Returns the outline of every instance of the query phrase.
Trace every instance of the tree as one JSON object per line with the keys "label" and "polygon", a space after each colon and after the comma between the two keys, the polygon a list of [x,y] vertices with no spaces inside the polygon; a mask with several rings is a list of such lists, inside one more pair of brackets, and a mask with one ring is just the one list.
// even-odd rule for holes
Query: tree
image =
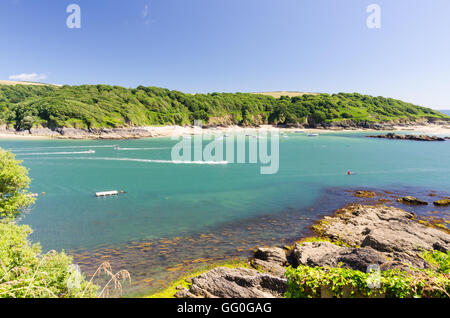
{"label": "tree", "polygon": [[0,217],[14,217],[19,214],[21,209],[31,204],[35,201],[26,190],[30,184],[30,180],[28,176],[28,170],[24,167],[20,165],[21,161],[15,160],[15,155],[0,148]]}

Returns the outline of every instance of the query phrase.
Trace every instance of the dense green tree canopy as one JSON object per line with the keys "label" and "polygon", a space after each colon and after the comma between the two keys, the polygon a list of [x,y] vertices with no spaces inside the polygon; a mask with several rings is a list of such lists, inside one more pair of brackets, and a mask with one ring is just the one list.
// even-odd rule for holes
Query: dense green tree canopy
{"label": "dense green tree canopy", "polygon": [[350,93],[306,95],[293,97],[283,96],[276,98],[267,95],[244,93],[187,94],[162,88],[140,86],[133,89],[129,89],[117,86],[101,85],[63,86],[61,87],[21,85],[9,86],[0,84],[0,124],[6,124],[17,129],[28,129],[32,127],[47,127],[51,128],[62,127],[90,128],[140,126],[155,125],[191,125],[196,118],[210,124],[241,124],[245,125],[270,124],[303,124],[309,122],[320,124],[349,119],[356,121],[364,121],[375,122],[396,119],[414,119],[424,117],[445,118],[449,117],[430,109],[389,98],[379,97]]}

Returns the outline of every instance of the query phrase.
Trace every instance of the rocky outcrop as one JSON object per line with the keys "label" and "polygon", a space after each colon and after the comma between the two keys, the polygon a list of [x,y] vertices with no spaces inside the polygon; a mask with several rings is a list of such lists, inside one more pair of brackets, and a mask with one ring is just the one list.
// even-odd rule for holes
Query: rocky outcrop
{"label": "rocky outcrop", "polygon": [[29,134],[32,135],[44,136],[51,137],[56,137],[60,136],[60,133],[57,131],[52,130],[48,128],[32,128],[29,130]]}
{"label": "rocky outcrop", "polygon": [[411,196],[406,196],[404,197],[398,198],[397,201],[401,203],[413,205],[427,205],[428,203],[415,197]]}
{"label": "rocky outcrop", "polygon": [[405,140],[426,141],[444,141],[447,139],[440,137],[436,136],[420,135],[404,135],[393,133],[388,133],[384,135],[370,135],[366,137],[373,138],[379,138],[392,139]]}
{"label": "rocky outcrop", "polygon": [[384,130],[394,130],[394,123],[390,122],[378,122],[360,121],[356,121],[348,119],[348,120],[335,121],[328,123],[323,123],[321,127],[328,129],[348,129],[346,130],[359,129]]}
{"label": "rocky outcrop", "polygon": [[431,266],[419,255],[426,250],[438,250],[444,252],[450,251],[450,235],[444,231],[421,224],[415,220],[415,215],[395,207],[352,205],[345,208],[338,210],[334,216],[324,218],[313,227],[322,238],[316,241],[296,243],[290,253],[280,247],[259,248],[255,251],[254,256],[250,263],[253,267],[265,273],[252,269],[219,267],[193,278],[189,290],[180,286],[175,297],[224,297],[241,298],[254,297],[258,298],[275,297],[281,297],[287,289],[287,281],[283,276],[286,265],[297,266],[325,266],[334,267],[341,266],[355,270],[366,272],[370,265],[378,265],[381,270],[395,268],[408,271],[410,265],[419,268],[427,268]]}
{"label": "rocky outcrop", "polygon": [[287,282],[285,278],[264,274],[252,269],[219,267],[198,276],[192,279],[192,283],[189,290],[185,289],[180,290],[174,295],[179,298],[194,298],[198,297],[213,298],[269,298],[280,297],[287,291]]}
{"label": "rocky outcrop", "polygon": [[421,224],[415,220],[415,215],[398,208],[382,206],[353,206],[346,209],[341,209],[336,216],[327,218],[319,223],[316,227],[320,234],[333,240],[339,240],[353,246],[370,247],[392,261],[405,262],[419,268],[427,267],[426,262],[418,255],[425,250],[430,250],[438,248],[443,251],[450,251],[450,235],[440,230]]}

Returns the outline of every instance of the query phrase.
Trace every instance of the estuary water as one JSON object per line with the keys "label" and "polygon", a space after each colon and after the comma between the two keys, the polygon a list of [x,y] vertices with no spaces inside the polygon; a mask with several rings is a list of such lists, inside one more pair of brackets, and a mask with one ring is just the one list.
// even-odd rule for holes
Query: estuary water
{"label": "estuary water", "polygon": [[[279,168],[276,174],[260,174],[260,163],[171,163],[171,148],[180,141],[167,138],[111,141],[107,140],[36,140],[6,139],[0,140],[0,147],[13,151],[28,169],[32,181],[30,191],[39,194],[34,206],[23,213],[19,222],[30,225],[33,229],[31,241],[40,242],[44,251],[63,249],[73,255],[76,261],[86,273],[92,273],[102,261],[107,260],[117,269],[126,268],[132,274],[133,284],[126,289],[130,293],[151,291],[166,285],[167,281],[199,266],[233,257],[245,257],[254,246],[286,243],[308,234],[308,227],[318,218],[355,199],[345,189],[374,189],[395,191],[415,195],[432,202],[433,198],[426,196],[432,190],[441,198],[450,194],[450,142],[423,142],[366,138],[367,132],[332,132],[309,138],[305,133],[292,133],[281,135],[279,143]],[[117,196],[97,198],[94,193],[109,190],[125,191]],[[250,137],[246,136],[244,142],[247,149]],[[449,212],[444,208],[437,208],[439,213]]]}

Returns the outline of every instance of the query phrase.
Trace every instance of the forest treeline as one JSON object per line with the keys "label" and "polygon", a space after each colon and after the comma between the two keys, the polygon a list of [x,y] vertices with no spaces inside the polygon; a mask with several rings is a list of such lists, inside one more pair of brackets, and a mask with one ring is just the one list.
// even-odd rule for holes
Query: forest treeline
{"label": "forest treeline", "polygon": [[234,124],[248,126],[264,124],[287,125],[308,125],[312,126],[346,120],[357,122],[382,122],[396,119],[441,118],[450,118],[434,110],[390,98],[376,97],[354,93],[323,94],[288,97],[284,96],[277,98],[267,95],[248,93],[223,93],[191,94],[155,87],[126,88],[117,86],[101,85],[61,86],[0,85],[0,124],[19,130],[24,130],[36,127],[47,127],[53,129],[58,127],[89,128],[104,128],[159,125],[191,125],[197,118],[210,125],[229,125]]}

